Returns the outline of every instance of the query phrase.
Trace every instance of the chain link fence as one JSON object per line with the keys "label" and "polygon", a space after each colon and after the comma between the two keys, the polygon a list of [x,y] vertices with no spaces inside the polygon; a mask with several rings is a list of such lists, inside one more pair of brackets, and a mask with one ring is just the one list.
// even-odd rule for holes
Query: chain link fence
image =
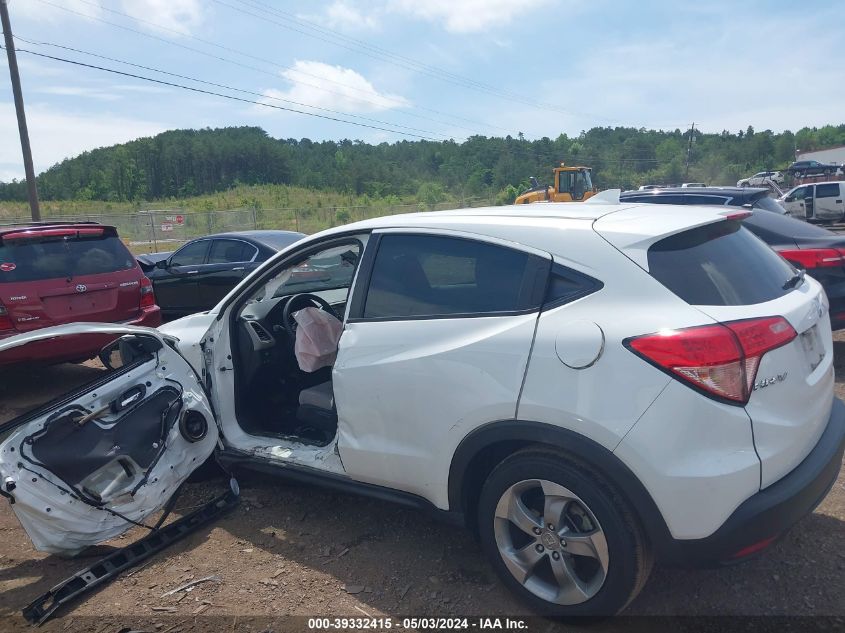
{"label": "chain link fence", "polygon": [[[245,207],[225,210],[191,211],[178,208],[149,209],[121,213],[56,215],[44,216],[42,221],[80,222],[87,221],[115,226],[119,234],[135,254],[174,250],[188,240],[215,233],[263,229],[289,230],[309,234],[331,227],[380,216],[430,210],[442,210],[461,207],[477,207],[491,204],[490,199],[470,199],[460,205],[453,202],[446,202],[424,207],[414,204],[363,206],[285,208]],[[0,223],[28,222],[26,217],[3,218]]]}

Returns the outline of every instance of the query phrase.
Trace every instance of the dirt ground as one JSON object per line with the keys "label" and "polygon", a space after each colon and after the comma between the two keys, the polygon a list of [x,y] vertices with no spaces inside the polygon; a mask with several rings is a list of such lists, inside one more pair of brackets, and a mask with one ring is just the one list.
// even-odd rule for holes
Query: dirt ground
{"label": "dirt ground", "polygon": [[[65,609],[60,618],[43,627],[48,631],[89,630],[117,632],[128,618],[137,617],[152,631],[198,630],[195,616],[209,617],[203,630],[234,630],[239,617],[289,615],[346,617],[379,616],[515,615],[528,613],[500,584],[471,535],[421,514],[386,503],[257,476],[242,479],[242,504],[227,516]],[[845,615],[845,476],[841,476],[823,504],[762,557],[735,567],[712,570],[655,569],[642,593],[626,612],[631,615]],[[139,528],[83,557],[69,560],[36,552],[7,504],[0,499],[0,630],[26,628],[19,609],[55,584],[114,548],[125,545],[144,533]],[[46,399],[46,393],[60,393],[90,378],[96,370],[86,366],[65,365],[39,370],[5,372],[0,378],[0,422]],[[194,508],[224,489],[223,480],[189,484],[177,504],[176,515]],[[836,336],[837,394],[845,398],[845,335]],[[163,596],[169,590],[208,576],[216,577],[186,592]]]}

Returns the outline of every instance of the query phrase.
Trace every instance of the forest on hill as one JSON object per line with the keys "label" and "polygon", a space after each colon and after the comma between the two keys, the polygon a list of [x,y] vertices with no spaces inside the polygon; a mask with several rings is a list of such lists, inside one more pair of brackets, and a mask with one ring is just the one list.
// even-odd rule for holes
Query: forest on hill
{"label": "forest on hill", "polygon": [[[529,175],[548,183],[551,168],[561,162],[592,166],[594,182],[601,188],[630,188],[647,183],[676,183],[685,180],[732,185],[739,178],[764,169],[783,168],[792,161],[797,151],[845,144],[845,124],[776,133],[749,128],[736,132],[706,133],[686,130],[662,131],[616,127],[595,127],[572,138],[563,133],[555,138],[492,137],[472,136],[463,142],[403,141],[374,145],[352,140],[314,142],[308,139],[274,139],[259,127],[234,127],[217,129],[175,130],[113,146],[92,150],[58,163],[38,176],[39,193],[46,200],[134,202],[182,198],[224,191],[239,185],[281,184],[366,197],[373,200],[414,198],[425,204],[485,196],[507,203],[528,185]],[[25,182],[0,183],[0,201],[26,201]],[[688,148],[690,157],[688,174],[686,166]]]}

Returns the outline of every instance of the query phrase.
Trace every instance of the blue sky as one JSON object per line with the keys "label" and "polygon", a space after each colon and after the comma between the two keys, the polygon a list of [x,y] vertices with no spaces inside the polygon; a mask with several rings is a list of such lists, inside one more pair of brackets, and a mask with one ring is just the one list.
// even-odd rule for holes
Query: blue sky
{"label": "blue sky", "polygon": [[[418,136],[461,140],[472,134],[541,136],[574,135],[597,124],[684,129],[693,121],[704,131],[753,128],[780,130],[845,122],[845,80],[841,3],[822,1],[675,2],[656,0],[315,0],[307,3],[277,0],[9,0],[13,29],[21,48],[211,90],[272,105],[295,108],[348,121],[336,122],[178,89],[18,53],[37,171],[86,150],[174,128],[259,125],[275,137],[391,141]],[[1,56],[0,75],[0,181],[23,176],[5,55]],[[238,93],[87,55],[93,53],[239,89]],[[351,121],[389,130],[356,126]]]}

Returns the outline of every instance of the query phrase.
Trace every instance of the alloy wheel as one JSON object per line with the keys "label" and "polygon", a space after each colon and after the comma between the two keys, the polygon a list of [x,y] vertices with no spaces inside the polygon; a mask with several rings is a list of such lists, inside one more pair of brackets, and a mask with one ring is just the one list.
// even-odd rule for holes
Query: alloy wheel
{"label": "alloy wheel", "polygon": [[514,483],[501,496],[495,510],[494,527],[495,540],[503,562],[515,579],[534,595],[548,602],[563,605],[571,605],[583,603],[595,596],[604,584],[608,571],[609,559],[607,541],[598,521],[585,502],[564,486],[548,480],[531,479]]}

